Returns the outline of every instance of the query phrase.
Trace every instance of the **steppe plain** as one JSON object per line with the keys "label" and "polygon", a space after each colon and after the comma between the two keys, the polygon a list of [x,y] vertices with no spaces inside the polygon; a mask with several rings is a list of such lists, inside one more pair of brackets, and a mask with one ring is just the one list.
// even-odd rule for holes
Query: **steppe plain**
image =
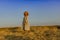
{"label": "steppe plain", "polygon": [[0,28],[0,40],[60,40],[60,26],[31,26],[29,32],[28,30],[26,31],[22,30],[21,27],[11,27],[7,28],[9,27],[4,28]]}

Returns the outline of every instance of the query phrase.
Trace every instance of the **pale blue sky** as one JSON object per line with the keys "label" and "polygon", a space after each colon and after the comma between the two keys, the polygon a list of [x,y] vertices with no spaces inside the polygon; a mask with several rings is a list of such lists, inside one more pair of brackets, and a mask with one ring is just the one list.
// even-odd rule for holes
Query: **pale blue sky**
{"label": "pale blue sky", "polygon": [[30,15],[29,17],[30,21],[30,25],[60,25],[60,1],[58,0],[42,0],[44,1],[40,0],[0,0],[0,27],[9,26],[18,26],[22,24],[23,15],[24,11],[28,11]]}

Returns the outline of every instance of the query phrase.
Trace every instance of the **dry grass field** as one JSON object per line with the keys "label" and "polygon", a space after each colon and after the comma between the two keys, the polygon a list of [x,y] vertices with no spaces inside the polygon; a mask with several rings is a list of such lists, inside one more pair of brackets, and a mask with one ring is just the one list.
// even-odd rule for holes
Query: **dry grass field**
{"label": "dry grass field", "polygon": [[29,29],[32,29],[29,31],[25,31],[20,28],[22,27],[18,27],[6,28],[0,28],[0,40],[60,40],[60,26],[33,26]]}

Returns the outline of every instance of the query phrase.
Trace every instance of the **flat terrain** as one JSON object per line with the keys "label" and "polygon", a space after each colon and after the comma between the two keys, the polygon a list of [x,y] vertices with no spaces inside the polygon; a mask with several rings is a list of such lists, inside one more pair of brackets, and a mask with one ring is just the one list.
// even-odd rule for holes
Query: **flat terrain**
{"label": "flat terrain", "polygon": [[32,26],[30,29],[32,30],[26,31],[22,30],[21,27],[17,27],[7,28],[8,27],[4,28],[0,28],[0,40],[60,40],[60,26]]}

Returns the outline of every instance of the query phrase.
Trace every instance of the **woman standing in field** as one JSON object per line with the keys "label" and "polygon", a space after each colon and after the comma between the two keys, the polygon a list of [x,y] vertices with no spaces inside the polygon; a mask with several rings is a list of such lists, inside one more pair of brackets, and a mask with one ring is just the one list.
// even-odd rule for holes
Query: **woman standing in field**
{"label": "woman standing in field", "polygon": [[29,14],[26,10],[24,13],[23,24],[23,30],[25,31],[26,30],[30,30],[30,24],[29,26],[28,16]]}

